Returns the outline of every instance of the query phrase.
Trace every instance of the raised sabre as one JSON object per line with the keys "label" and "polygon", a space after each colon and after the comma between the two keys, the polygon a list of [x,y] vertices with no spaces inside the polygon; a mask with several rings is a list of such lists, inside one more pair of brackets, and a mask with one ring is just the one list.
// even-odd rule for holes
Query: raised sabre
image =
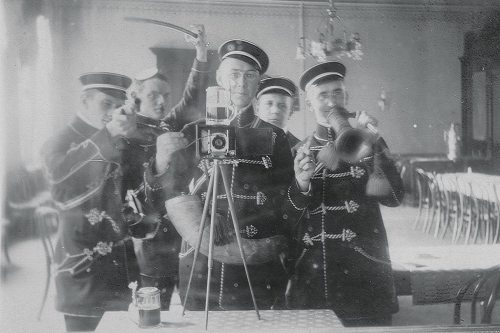
{"label": "raised sabre", "polygon": [[124,20],[127,21],[136,22],[149,23],[166,27],[192,36],[194,38],[198,38],[198,34],[195,33],[191,31],[171,23],[153,19],[136,17],[125,17]]}

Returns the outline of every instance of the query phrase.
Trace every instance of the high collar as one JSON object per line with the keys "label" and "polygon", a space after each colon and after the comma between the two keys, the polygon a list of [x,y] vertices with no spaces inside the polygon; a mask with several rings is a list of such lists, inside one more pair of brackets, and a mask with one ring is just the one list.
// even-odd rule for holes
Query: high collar
{"label": "high collar", "polygon": [[87,122],[79,115],[77,115],[70,124],[71,127],[79,134],[86,138],[89,138],[99,130],[91,125]]}
{"label": "high collar", "polygon": [[238,127],[246,127],[250,125],[255,119],[256,118],[252,104],[251,104],[246,107],[238,111],[238,113],[236,117],[231,123],[231,125]]}
{"label": "high collar", "polygon": [[314,135],[319,141],[324,142],[331,141],[335,140],[336,136],[334,130],[330,127],[326,127],[322,125],[318,124],[317,123],[316,131],[315,129]]}

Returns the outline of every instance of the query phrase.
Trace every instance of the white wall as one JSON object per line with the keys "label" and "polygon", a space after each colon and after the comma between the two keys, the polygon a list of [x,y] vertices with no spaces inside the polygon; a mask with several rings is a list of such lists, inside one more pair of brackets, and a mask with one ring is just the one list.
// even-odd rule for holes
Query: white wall
{"label": "white wall", "polygon": [[[347,85],[350,91],[349,107],[353,110],[367,110],[380,119],[380,128],[395,153],[445,153],[442,131],[452,122],[460,122],[461,114],[460,57],[463,52],[463,35],[465,31],[478,27],[491,7],[452,5],[421,5],[419,1],[405,0],[401,6],[389,1],[366,1],[362,3],[341,3],[337,5],[338,13],[344,20],[348,28],[361,34],[365,54],[362,62],[344,61],[348,69]],[[141,69],[155,64],[155,58],[148,48],[155,46],[184,48],[188,47],[181,34],[158,26],[125,22],[122,18],[126,16],[137,16],[163,20],[186,27],[193,23],[203,23],[206,27],[211,47],[215,49],[224,41],[231,38],[241,38],[253,41],[264,48],[271,55],[269,74],[287,76],[297,81],[304,68],[312,66],[315,62],[295,60],[295,52],[300,32],[301,2],[289,1],[260,1],[248,4],[241,1],[141,1],[117,0],[66,1],[60,0],[53,10],[62,23],[58,28],[60,33],[61,69],[58,79],[64,83],[58,106],[68,119],[77,105],[78,85],[76,78],[81,72],[98,70],[115,71],[131,75]],[[315,31],[320,24],[327,3],[304,2],[304,26],[307,37],[315,37]],[[293,116],[290,127],[300,138],[314,129],[313,115],[303,110]],[[378,111],[377,102],[383,88],[391,105],[384,112]]]}

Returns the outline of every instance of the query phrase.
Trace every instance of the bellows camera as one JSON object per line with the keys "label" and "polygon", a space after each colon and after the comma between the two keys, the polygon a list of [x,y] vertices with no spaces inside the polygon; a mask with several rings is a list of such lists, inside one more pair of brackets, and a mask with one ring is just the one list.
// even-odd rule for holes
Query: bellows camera
{"label": "bellows camera", "polygon": [[201,157],[224,159],[246,157],[271,155],[273,148],[273,142],[272,138],[273,132],[271,128],[236,128],[230,125],[231,121],[235,118],[236,114],[231,106],[229,91],[217,86],[207,88],[206,115],[206,124],[197,124],[196,136],[197,148],[197,154]]}

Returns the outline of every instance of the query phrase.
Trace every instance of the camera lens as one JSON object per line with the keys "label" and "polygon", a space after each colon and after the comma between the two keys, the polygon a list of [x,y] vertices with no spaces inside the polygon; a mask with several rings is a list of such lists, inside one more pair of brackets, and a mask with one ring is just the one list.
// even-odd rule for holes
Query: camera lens
{"label": "camera lens", "polygon": [[225,148],[226,146],[226,137],[220,134],[215,134],[212,140],[212,147],[217,150],[221,150]]}

